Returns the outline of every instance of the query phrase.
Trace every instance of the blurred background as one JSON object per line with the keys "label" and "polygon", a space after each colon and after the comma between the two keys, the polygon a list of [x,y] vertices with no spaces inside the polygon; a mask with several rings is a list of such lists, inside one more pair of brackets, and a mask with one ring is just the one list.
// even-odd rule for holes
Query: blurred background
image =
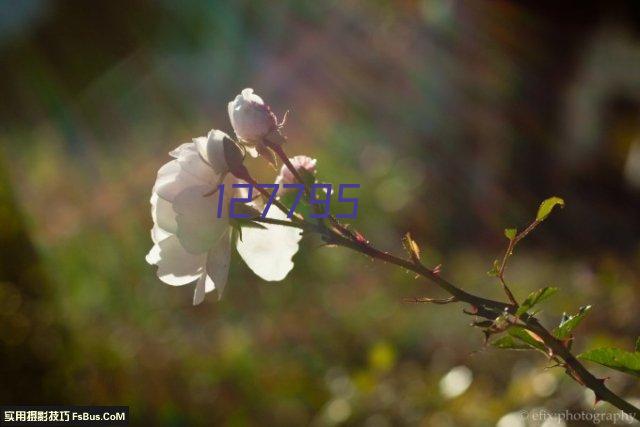
{"label": "blurred background", "polygon": [[[640,4],[630,1],[584,2],[577,8],[547,2],[367,1],[94,1],[2,0],[0,8],[0,403],[128,404],[135,425],[215,425],[514,426],[541,425],[516,415],[523,409],[591,411],[594,398],[557,370],[544,370],[547,361],[535,354],[502,352],[483,345],[483,336],[457,306],[410,305],[402,298],[440,295],[431,285],[399,270],[305,239],[288,279],[276,285],[261,282],[236,255],[223,301],[211,296],[200,307],[191,306],[193,287],[163,286],[143,257],[151,247],[149,198],[155,175],[172,148],[215,127],[231,133],[226,104],[245,87],[253,87],[281,117],[288,109],[288,154],[317,157],[319,176],[328,183],[361,183],[359,217],[352,223],[380,248],[401,253],[400,237],[409,230],[422,247],[427,264],[442,264],[443,276],[475,293],[503,299],[498,284],[485,273],[505,247],[504,227],[527,225],[542,198],[559,194],[568,204],[520,247],[506,275],[519,299],[538,288],[554,284],[562,290],[540,315],[549,327],[587,302],[595,307],[577,332],[576,350],[613,344],[630,350],[640,333]],[[640,400],[639,381],[594,367],[622,396]],[[262,162],[250,164],[268,183],[276,173]]]}

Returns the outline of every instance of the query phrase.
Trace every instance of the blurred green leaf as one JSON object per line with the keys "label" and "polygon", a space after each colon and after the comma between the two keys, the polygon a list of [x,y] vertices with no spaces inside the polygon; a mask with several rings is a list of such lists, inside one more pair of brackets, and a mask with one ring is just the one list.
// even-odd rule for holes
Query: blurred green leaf
{"label": "blurred green leaf", "polygon": [[510,240],[512,240],[516,237],[517,233],[517,229],[515,228],[507,228],[509,229],[505,229],[504,232],[505,236]]}
{"label": "blurred green leaf", "polygon": [[555,336],[559,339],[564,339],[569,337],[574,329],[575,329],[588,313],[592,306],[588,305],[586,306],[580,307],[579,311],[576,315],[568,316],[565,314],[560,324],[554,331]]}
{"label": "blurred green leaf", "polygon": [[523,328],[518,326],[515,326],[508,329],[508,334],[493,342],[492,345],[498,348],[519,350],[528,349],[537,349],[546,352],[544,344],[537,339],[529,332]]}
{"label": "blurred green leaf", "polygon": [[537,213],[536,220],[541,221],[547,218],[555,206],[560,205],[558,206],[563,207],[565,202],[562,198],[556,197],[554,196],[543,201],[540,206]]}
{"label": "blurred green leaf", "polygon": [[408,231],[403,238],[403,244],[405,248],[414,262],[418,262],[420,259],[420,249],[417,243],[412,238]]}
{"label": "blurred green leaf", "polygon": [[531,346],[532,347],[546,352],[546,348],[539,338],[530,332],[521,327],[513,327],[509,329],[508,333],[512,336]]}
{"label": "blurred green leaf", "polygon": [[636,352],[640,352],[640,337],[639,337],[636,342],[635,346],[635,350]]}
{"label": "blurred green leaf", "polygon": [[487,272],[488,275],[491,276],[497,276],[499,272],[500,268],[500,263],[498,260],[494,260],[493,266],[492,269]]}
{"label": "blurred green leaf", "polygon": [[[280,200],[286,207],[291,208],[294,202],[297,197],[298,189],[296,188],[291,188],[286,191],[280,196]],[[294,212],[301,215],[305,218],[309,218],[312,211],[308,203],[303,196],[299,199],[299,203],[295,207]],[[274,206],[269,209],[279,209]],[[332,208],[336,203],[331,203]],[[316,197],[320,198],[321,194]],[[333,191],[331,196],[333,197]]]}
{"label": "blurred green leaf", "polygon": [[503,349],[522,350],[529,350],[534,349],[530,345],[526,344],[510,335],[506,335],[496,340],[491,343],[491,345],[497,348]]}
{"label": "blurred green leaf", "polygon": [[640,377],[640,352],[635,352],[635,353],[616,348],[600,348],[583,353],[578,356],[579,358],[600,364],[607,367],[626,373]]}
{"label": "blurred green leaf", "polygon": [[559,288],[551,287],[546,287],[531,293],[526,299],[520,306],[516,313],[516,316],[520,316],[539,303],[549,298],[557,292]]}

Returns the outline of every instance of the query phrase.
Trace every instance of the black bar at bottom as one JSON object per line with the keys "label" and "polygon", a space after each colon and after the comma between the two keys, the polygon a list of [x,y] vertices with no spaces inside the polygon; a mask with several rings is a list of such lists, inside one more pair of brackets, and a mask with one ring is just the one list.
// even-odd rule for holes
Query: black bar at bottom
{"label": "black bar at bottom", "polygon": [[125,426],[129,424],[129,406],[49,406],[35,405],[31,406],[19,405],[11,406],[0,406],[0,426]]}

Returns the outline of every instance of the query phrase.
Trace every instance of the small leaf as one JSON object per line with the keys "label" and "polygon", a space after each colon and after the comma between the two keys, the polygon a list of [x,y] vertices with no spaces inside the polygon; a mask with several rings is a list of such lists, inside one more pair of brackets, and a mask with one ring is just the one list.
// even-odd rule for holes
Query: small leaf
{"label": "small leaf", "polygon": [[579,311],[576,315],[568,316],[565,314],[560,324],[554,331],[556,337],[561,340],[568,338],[571,334],[574,329],[575,329],[588,313],[592,306],[588,305],[586,306],[580,307]]}
{"label": "small leaf", "polygon": [[487,272],[488,275],[491,276],[498,276],[500,268],[500,263],[498,260],[494,260],[493,266],[492,269]]}
{"label": "small leaf", "polygon": [[521,327],[515,326],[508,329],[508,335],[506,335],[493,342],[492,341],[492,346],[503,349],[528,350],[538,349],[546,353],[546,349],[539,337],[535,337],[528,331]]}
{"label": "small leaf", "polygon": [[515,228],[509,228],[504,230],[504,235],[508,238],[506,239],[512,240],[516,237],[517,233],[517,229]]}
{"label": "small leaf", "polygon": [[552,287],[546,287],[531,293],[522,304],[521,304],[516,313],[518,317],[525,313],[539,303],[549,298],[557,292],[558,288]]}
{"label": "small leaf", "polygon": [[[286,206],[288,207],[292,206],[297,197],[298,189],[296,188],[292,188],[280,195],[279,196],[280,201]],[[305,218],[309,218],[313,211],[310,205],[302,200],[298,204],[295,209],[295,213],[300,215]],[[335,204],[337,207],[337,203],[332,199],[331,204],[331,209]],[[269,208],[272,209],[278,209],[275,205]],[[338,193],[332,191],[331,196],[333,198],[335,193]],[[324,197],[324,196],[318,193],[318,197]]]}
{"label": "small leaf", "polygon": [[597,363],[602,365],[622,372],[640,377],[640,352],[630,352],[616,348],[601,348],[582,353],[578,357],[582,359]]}
{"label": "small leaf", "polygon": [[556,205],[559,205],[560,207],[564,207],[564,199],[554,196],[543,201],[540,206],[537,213],[536,220],[539,221],[546,219]]}
{"label": "small leaf", "polygon": [[[234,215],[246,215],[250,218],[258,218],[261,216],[261,212],[259,210],[248,204],[236,203],[234,206]],[[244,219],[236,217],[231,219]]]}
{"label": "small leaf", "polygon": [[403,238],[403,244],[405,248],[414,262],[420,261],[420,249],[418,245],[412,238],[408,231]]}
{"label": "small leaf", "polygon": [[639,352],[640,354],[640,337],[639,337],[636,342],[635,347],[635,352]]}
{"label": "small leaf", "polygon": [[297,170],[303,180],[303,183],[308,187],[315,183],[316,183],[316,178],[314,173],[304,168],[299,168]]}
{"label": "small leaf", "polygon": [[508,331],[509,334],[514,337],[534,348],[538,349],[546,353],[546,348],[541,339],[541,338],[529,331],[521,327],[511,327]]}
{"label": "small leaf", "polygon": [[532,350],[533,348],[529,345],[524,343],[509,335],[506,335],[492,342],[491,345],[497,348],[503,349],[522,350]]}

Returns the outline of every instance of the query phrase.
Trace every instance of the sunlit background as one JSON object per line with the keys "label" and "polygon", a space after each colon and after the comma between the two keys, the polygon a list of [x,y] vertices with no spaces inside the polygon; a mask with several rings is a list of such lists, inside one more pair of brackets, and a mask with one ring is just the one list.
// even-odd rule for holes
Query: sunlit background
{"label": "sunlit background", "polygon": [[[542,424],[520,418],[521,409],[591,411],[594,398],[536,354],[502,352],[483,345],[483,336],[457,306],[414,305],[403,302],[405,297],[442,295],[424,280],[340,249],[319,247],[315,241],[304,241],[289,277],[278,285],[261,282],[236,255],[222,302],[211,295],[198,308],[191,305],[193,288],[163,286],[143,257],[151,246],[149,198],[156,171],[174,147],[215,127],[231,133],[226,104],[244,87],[254,87],[281,117],[289,109],[287,152],[318,158],[318,175],[327,183],[361,183],[359,217],[352,223],[378,247],[402,254],[400,237],[409,230],[422,247],[426,264],[443,264],[442,275],[474,293],[503,299],[499,285],[485,273],[504,248],[503,227],[525,225],[534,215],[539,201],[551,195],[563,196],[568,204],[520,247],[507,275],[518,298],[539,287],[554,285],[562,289],[540,315],[549,327],[587,302],[595,307],[577,332],[576,350],[609,344],[631,349],[640,331],[640,6],[632,1],[561,7],[530,2],[382,1],[238,1],[232,2],[3,0],[0,9],[0,403],[128,404],[135,425],[491,426],[512,427]],[[639,381],[594,367],[622,397],[640,399]],[[251,161],[251,167],[268,183],[276,174],[263,161]]]}

